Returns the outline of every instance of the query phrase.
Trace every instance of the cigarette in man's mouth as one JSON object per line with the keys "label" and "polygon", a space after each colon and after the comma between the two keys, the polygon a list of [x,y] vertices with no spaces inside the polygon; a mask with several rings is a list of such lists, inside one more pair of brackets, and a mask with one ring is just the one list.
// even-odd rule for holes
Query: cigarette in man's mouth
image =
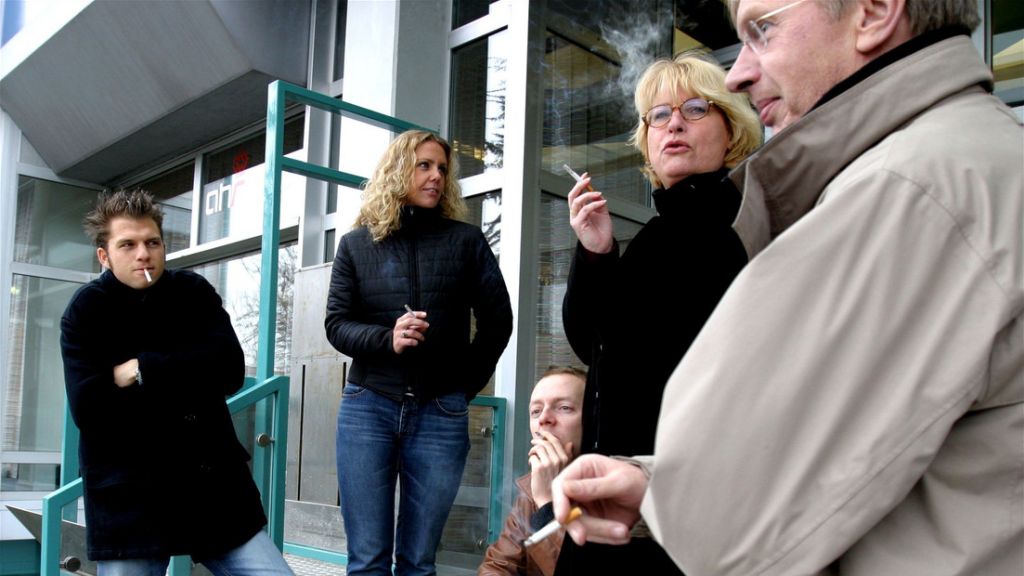
{"label": "cigarette in man's mouth", "polygon": [[[555,533],[564,526],[556,520],[553,520],[537,531],[524,541],[524,546],[528,547],[538,543]],[[582,509],[577,506],[572,508],[565,524],[566,525],[576,520],[582,515]]]}
{"label": "cigarette in man's mouth", "polygon": [[152,283],[153,279],[148,269],[149,268],[144,268],[144,273],[147,280],[147,282]]}

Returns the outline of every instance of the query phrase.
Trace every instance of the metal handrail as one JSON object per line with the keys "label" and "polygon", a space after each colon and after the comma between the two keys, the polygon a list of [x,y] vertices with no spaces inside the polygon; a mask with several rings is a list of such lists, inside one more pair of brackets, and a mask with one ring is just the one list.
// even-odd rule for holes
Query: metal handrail
{"label": "metal handrail", "polygon": [[40,562],[41,576],[60,576],[61,512],[66,505],[76,501],[83,494],[83,485],[80,477],[42,498],[41,510],[41,543]]}
{"label": "metal handrail", "polygon": [[[259,403],[270,396],[274,396],[273,419],[270,427],[272,444],[271,457],[280,473],[269,486],[261,486],[257,478],[257,485],[265,496],[265,511],[268,518],[268,531],[272,536],[276,534],[283,538],[284,498],[284,473],[287,454],[287,406],[289,391],[289,377],[276,375],[258,384],[254,378],[246,377],[242,390],[228,399],[227,404],[230,413],[235,414]],[[41,514],[40,563],[41,576],[60,576],[60,551],[61,539],[60,532],[63,508],[83,496],[83,481],[79,476],[74,479],[64,478],[65,485],[42,498]],[[191,561],[188,556],[172,558],[169,573],[173,576],[191,573]],[[65,437],[78,437],[77,428],[70,416],[65,414]],[[67,432],[73,430],[73,435]]]}
{"label": "metal handrail", "polygon": [[494,542],[500,534],[503,524],[503,507],[502,494],[504,494],[504,483],[503,472],[507,402],[506,398],[487,396],[476,396],[470,404],[491,407],[492,411],[491,483],[490,498],[488,510],[488,543]]}

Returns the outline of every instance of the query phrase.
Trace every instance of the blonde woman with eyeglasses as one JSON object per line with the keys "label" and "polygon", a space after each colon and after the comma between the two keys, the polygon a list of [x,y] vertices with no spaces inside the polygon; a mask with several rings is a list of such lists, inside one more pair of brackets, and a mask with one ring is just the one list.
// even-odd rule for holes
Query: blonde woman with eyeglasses
{"label": "blonde woman with eyeglasses", "polygon": [[[761,128],[747,98],[727,91],[724,70],[699,54],[688,53],[653,63],[640,78],[634,95],[638,121],[631,142],[644,157],[643,172],[654,188],[653,198],[658,214],[643,226],[620,255],[606,200],[587,173],[568,195],[570,223],[579,240],[563,305],[563,320],[566,334],[576,354],[590,367],[584,405],[583,452],[626,455],[652,453],[663,388],[669,377],[736,274],[747,263],[746,252],[730,226],[740,205],[740,193],[724,179],[727,172],[761,144]],[[557,574],[633,573],[642,565],[644,573],[671,574],[679,571],[667,556],[650,538],[636,538],[625,548],[590,544],[580,547],[567,538],[559,562]]]}

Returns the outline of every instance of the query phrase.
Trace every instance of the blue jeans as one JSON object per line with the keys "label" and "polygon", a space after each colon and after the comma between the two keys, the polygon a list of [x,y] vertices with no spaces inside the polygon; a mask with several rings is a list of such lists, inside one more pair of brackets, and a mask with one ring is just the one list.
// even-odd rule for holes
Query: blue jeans
{"label": "blue jeans", "polygon": [[[338,417],[337,460],[342,515],[347,538],[347,575],[390,575],[393,549],[396,576],[435,575],[435,557],[445,523],[458,490],[469,449],[467,400],[462,393],[449,394],[423,402],[412,399],[399,402],[348,382],[344,389]],[[396,530],[394,523],[394,499],[396,480],[400,483],[399,511]]]}
{"label": "blue jeans", "polygon": [[[247,542],[236,548],[220,555],[213,557],[193,560],[202,564],[213,574],[219,576],[295,576],[267,533],[261,530]],[[98,561],[97,566],[97,576],[164,576],[170,561],[169,557]]]}

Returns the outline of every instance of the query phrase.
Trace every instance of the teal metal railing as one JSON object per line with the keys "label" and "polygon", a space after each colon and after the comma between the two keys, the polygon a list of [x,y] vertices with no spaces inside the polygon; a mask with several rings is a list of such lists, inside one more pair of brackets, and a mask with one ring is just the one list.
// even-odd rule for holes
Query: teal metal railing
{"label": "teal metal railing", "polygon": [[[420,126],[278,80],[268,86],[268,95],[263,237],[262,242],[262,270],[271,272],[261,275],[261,305],[271,302],[276,309],[276,291],[282,173],[288,172],[327,182],[350,187],[359,187],[367,179],[356,175],[284,156],[284,132],[285,112],[289,102],[299,103],[395,132],[413,129],[430,130]],[[488,541],[493,542],[500,533],[504,510],[501,498],[504,485],[503,470],[506,406],[505,398],[477,397],[473,404],[492,407],[492,448],[490,502],[488,520]],[[344,564],[345,555],[325,550],[287,543],[283,549],[297,555]],[[260,349],[262,354],[264,342],[268,342],[266,350],[272,350],[275,332],[272,323],[264,327],[265,316],[260,312]],[[273,369],[273,358],[268,355],[258,369],[268,373]]]}
{"label": "teal metal railing", "polygon": [[[230,412],[234,414],[253,406],[260,407],[266,405],[269,398],[271,404],[270,425],[261,434],[269,432],[270,460],[274,469],[280,471],[267,483],[256,482],[264,498],[265,509],[268,519],[268,533],[283,540],[284,496],[284,476],[287,454],[287,405],[289,393],[289,379],[284,376],[274,376],[259,384],[252,378],[246,378],[242,389],[226,402]],[[77,447],[79,432],[66,409],[64,427],[65,439],[61,482],[63,486],[42,499],[41,514],[42,518],[40,564],[41,576],[59,576],[62,572],[60,568],[61,519],[74,521],[77,516],[77,506],[65,511],[67,506],[76,502],[83,494],[82,480],[78,475]],[[172,558],[168,573],[172,576],[185,576],[191,573],[191,559],[186,556]],[[264,450],[254,450],[258,454],[263,454]]]}
{"label": "teal metal railing", "polygon": [[[282,179],[285,171],[346,186],[359,186],[365,179],[351,174],[299,160],[285,157],[284,146],[285,112],[290,101],[360,120],[369,124],[395,131],[421,128],[416,125],[278,80],[268,86],[263,233],[261,247],[260,313],[258,327],[257,380],[262,381],[273,375],[276,330],[277,290],[278,284],[280,229]],[[260,453],[253,457],[253,471],[258,483],[268,482],[274,477],[280,477],[282,493],[284,484],[285,462],[280,462],[281,470],[273,469]],[[257,407],[254,421],[267,423],[269,417],[261,407]],[[283,532],[270,534],[279,549],[283,549]],[[265,506],[269,495],[264,494]]]}
{"label": "teal metal railing", "polygon": [[492,441],[491,446],[490,479],[491,483],[488,512],[488,543],[494,542],[500,533],[503,525],[504,510],[502,496],[504,494],[503,469],[504,458],[506,410],[507,402],[505,398],[486,396],[478,396],[472,401],[472,405],[489,406],[492,410]]}

